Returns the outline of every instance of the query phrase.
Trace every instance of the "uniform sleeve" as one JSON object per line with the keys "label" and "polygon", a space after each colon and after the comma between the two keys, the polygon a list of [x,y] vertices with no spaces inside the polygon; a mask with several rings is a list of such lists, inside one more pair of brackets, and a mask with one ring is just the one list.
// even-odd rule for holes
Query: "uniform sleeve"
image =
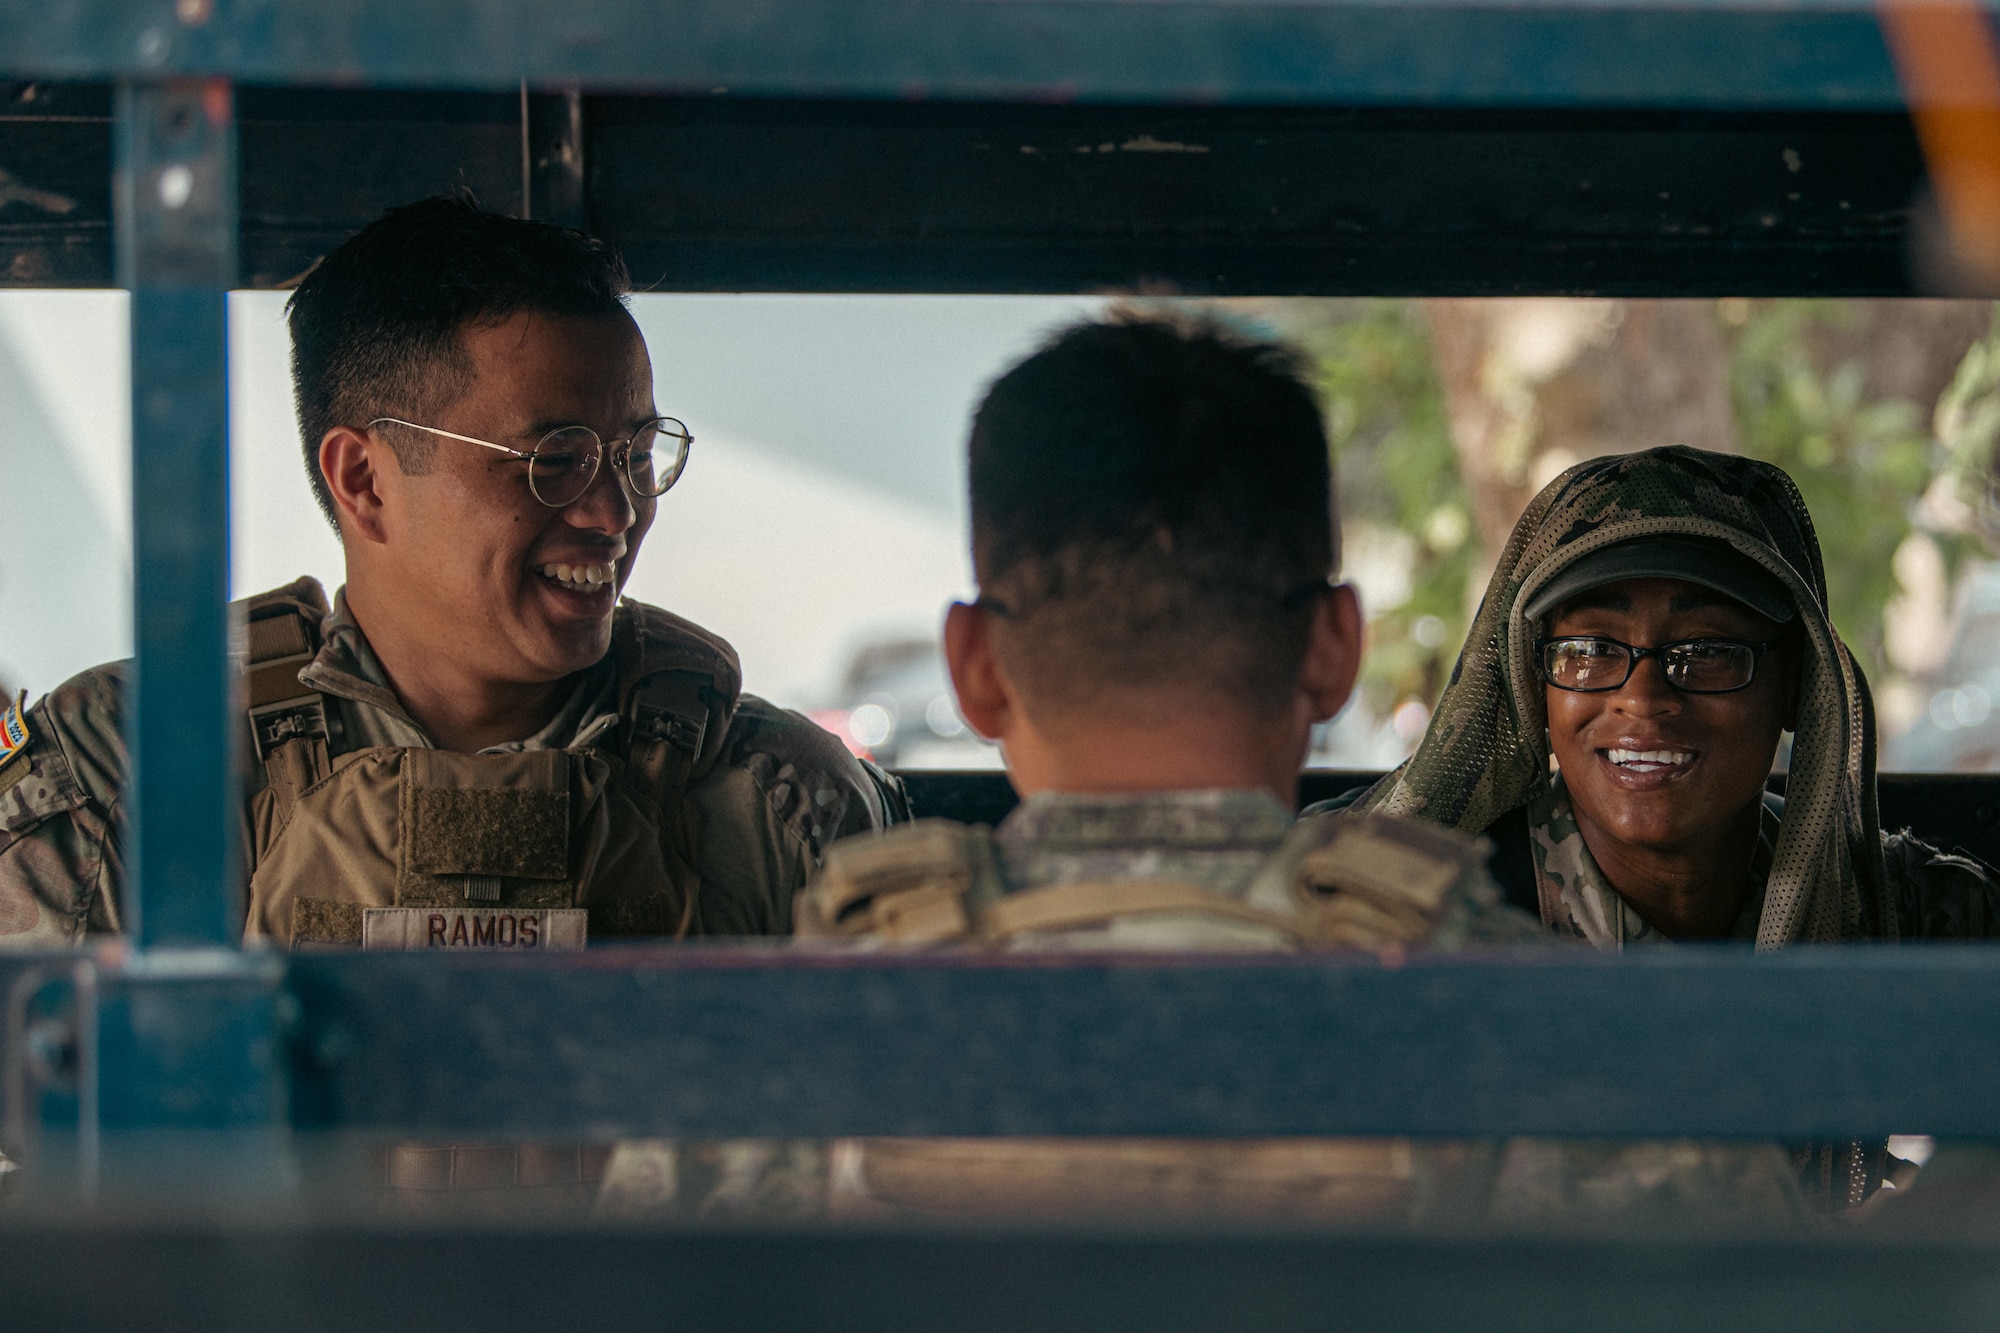
{"label": "uniform sleeve", "polygon": [[1907,939],[1976,939],[2000,937],[2000,872],[1963,851],[1943,852],[1906,831],[1884,834],[1884,850],[1890,888],[1898,905],[1900,937]]}
{"label": "uniform sleeve", "polygon": [[688,793],[702,816],[699,926],[704,935],[790,934],[793,902],[833,842],[853,834],[878,830],[909,819],[907,797],[899,780],[850,754],[838,739],[798,714],[746,694],[741,701],[715,770]]}
{"label": "uniform sleeve", "polygon": [[910,820],[908,801],[901,781],[871,763],[853,756],[835,736],[796,712],[781,709],[760,698],[746,695],[741,702],[723,758],[752,772],[778,820],[807,846],[816,865],[828,844],[853,834],[878,830]]}
{"label": "uniform sleeve", "polygon": [[126,764],[119,705],[126,671],[120,665],[85,672],[26,710],[27,746],[0,768],[0,948],[30,948],[74,943],[87,934],[120,930],[125,868],[122,853],[126,823],[121,795]]}
{"label": "uniform sleeve", "polygon": [[1547,929],[1539,919],[1507,902],[1483,865],[1475,876],[1470,874],[1451,898],[1430,944],[1439,950],[1478,945],[1505,945],[1560,946],[1570,942]]}

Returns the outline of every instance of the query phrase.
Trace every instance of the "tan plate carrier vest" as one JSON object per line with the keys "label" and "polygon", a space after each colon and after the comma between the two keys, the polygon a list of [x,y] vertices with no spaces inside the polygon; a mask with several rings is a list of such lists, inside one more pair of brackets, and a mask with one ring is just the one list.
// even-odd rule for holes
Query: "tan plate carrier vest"
{"label": "tan plate carrier vest", "polygon": [[1067,932],[1130,924],[1129,944],[1168,948],[1393,947],[1427,942],[1445,914],[1453,888],[1484,872],[1485,844],[1417,821],[1382,816],[1338,814],[1299,821],[1258,871],[1240,899],[1194,883],[1142,878],[1074,881],[1007,893],[1000,879],[991,829],[939,819],[919,820],[870,838],[847,839],[830,849],[822,873],[795,908],[799,936],[861,939],[893,945],[979,944],[1023,948]]}
{"label": "tan plate carrier vest", "polygon": [[[1205,951],[1349,947],[1395,949],[1431,941],[1450,911],[1454,888],[1483,873],[1485,849],[1476,841],[1406,819],[1339,814],[1300,821],[1257,871],[1240,899],[1194,883],[1144,878],[1073,881],[1005,893],[990,829],[926,819],[832,847],[820,877],[796,908],[799,934],[900,946],[1091,947]],[[950,1217],[990,1220],[1232,1220],[1262,1223],[1379,1224],[1448,1215],[1476,1193],[1467,1168],[1479,1166],[1461,1147],[1434,1148],[1395,1138],[1246,1140],[870,1138],[834,1143],[826,1204],[830,1214],[860,1219]]]}
{"label": "tan plate carrier vest", "polygon": [[297,677],[318,653],[327,604],[318,582],[306,579],[241,603],[249,636],[245,688],[252,737],[267,783],[250,801],[248,934],[274,936],[296,945],[359,945],[364,909],[375,907],[586,908],[589,936],[684,936],[694,921],[699,898],[699,822],[685,792],[714,766],[738,704],[740,664],[728,644],[669,613],[629,601],[621,607],[615,634],[617,723],[577,747],[491,755],[380,745],[331,754],[329,724],[338,725],[338,711]]}

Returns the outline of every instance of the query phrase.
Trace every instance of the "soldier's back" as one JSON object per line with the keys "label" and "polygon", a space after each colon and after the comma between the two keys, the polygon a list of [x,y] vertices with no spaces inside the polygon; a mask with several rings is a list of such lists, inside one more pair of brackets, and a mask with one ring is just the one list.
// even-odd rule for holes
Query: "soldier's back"
{"label": "soldier's back", "polygon": [[[1547,942],[1537,925],[1504,906],[1485,871],[1485,848],[1473,840],[1410,821],[1377,816],[1298,820],[1270,795],[1233,789],[1139,794],[1047,794],[1030,797],[995,829],[931,819],[837,844],[799,904],[796,930],[808,947],[1200,952],[1452,946],[1474,940]],[[1250,1140],[846,1139],[812,1151],[728,1151],[756,1168],[744,1179],[696,1168],[716,1146],[634,1145],[613,1162],[603,1201],[607,1213],[705,1215],[740,1204],[753,1213],[779,1199],[791,1213],[979,1219],[1232,1219],[1330,1224],[1395,1223],[1479,1206],[1494,1158],[1490,1150],[1380,1138]],[[662,1179],[679,1182],[673,1204],[658,1196]],[[731,1181],[688,1198],[690,1182]]]}

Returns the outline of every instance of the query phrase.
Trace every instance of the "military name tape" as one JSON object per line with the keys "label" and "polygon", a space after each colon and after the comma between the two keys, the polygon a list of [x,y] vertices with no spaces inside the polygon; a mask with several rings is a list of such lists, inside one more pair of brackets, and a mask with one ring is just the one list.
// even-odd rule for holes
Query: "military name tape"
{"label": "military name tape", "polygon": [[544,909],[398,907],[364,909],[362,924],[362,947],[367,950],[410,950],[443,949],[494,951],[575,951],[585,947],[588,915],[586,908]]}

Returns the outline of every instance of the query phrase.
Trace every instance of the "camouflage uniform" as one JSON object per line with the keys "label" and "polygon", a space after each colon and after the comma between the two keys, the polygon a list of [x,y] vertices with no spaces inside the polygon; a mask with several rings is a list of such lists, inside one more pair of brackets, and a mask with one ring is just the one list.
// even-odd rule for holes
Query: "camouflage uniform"
{"label": "camouflage uniform", "polygon": [[[1260,791],[1194,791],[1153,795],[1040,794],[1028,799],[993,832],[929,822],[838,847],[799,907],[798,933],[873,947],[970,941],[1011,950],[1240,950],[1536,942],[1532,922],[1502,904],[1483,869],[1483,848],[1466,840],[1434,841],[1420,825],[1381,819],[1301,821]],[[1181,1140],[871,1140],[834,1144],[829,1211],[857,1215],[1213,1220],[1394,1224],[1457,1217],[1480,1205],[1493,1163],[1490,1148],[1391,1139]],[[923,906],[943,842],[965,857],[963,927],[952,931]],[[1119,901],[1116,890],[1183,885],[1187,897]]]}
{"label": "camouflage uniform", "polygon": [[[870,949],[974,943],[1036,950],[1265,950],[1335,943],[1384,945],[1547,942],[1531,920],[1501,904],[1484,874],[1478,845],[1400,820],[1315,821],[1304,825],[1267,793],[1213,790],[1149,795],[1036,795],[993,830],[932,819],[837,845],[798,908],[802,944]],[[1097,1141],[874,1139],[813,1143],[759,1141],[620,1144],[607,1172],[598,1212],[608,1218],[973,1216],[980,1217],[1181,1216],[1342,1222],[1400,1220],[1457,1203],[1463,1180],[1483,1180],[1492,1158],[1456,1144],[1424,1149],[1401,1140]],[[1143,904],[1095,897],[1121,888],[1152,894]],[[1390,875],[1352,874],[1372,850]]]}
{"label": "camouflage uniform", "polygon": [[[836,739],[799,716],[730,689],[727,730],[702,746],[705,765],[686,786],[671,833],[699,828],[699,837],[682,848],[696,864],[688,926],[702,934],[775,934],[789,931],[792,899],[832,840],[908,817],[900,783],[849,755]],[[13,721],[26,729],[25,742],[0,756],[0,941],[14,947],[74,943],[86,934],[121,929],[125,811],[120,796],[127,769],[120,708],[127,666],[115,663],[74,677]],[[254,608],[273,599],[325,614],[310,662],[277,661],[277,691],[313,695],[326,710],[323,767],[340,775],[376,755],[449,757],[404,710],[342,597],[328,612],[317,585],[308,580],[250,603]],[[345,857],[338,821],[329,820],[312,855],[285,861],[289,883],[269,885],[273,785],[287,781],[277,749],[261,756],[254,747],[245,757],[244,844],[251,849],[251,934],[287,939],[301,917],[341,925],[340,903],[314,914],[300,910],[307,901],[360,904],[398,902],[414,876]],[[651,608],[627,602],[615,614],[612,652],[580,675],[553,719],[534,736],[479,752],[485,756],[568,756],[578,773],[619,772],[639,743],[620,707],[619,665],[644,625],[702,633]],[[591,933],[671,933],[612,904],[589,901],[590,870],[563,866],[565,835],[576,845],[586,836],[557,821],[554,884],[590,909]],[[616,804],[585,777],[574,805],[601,824],[633,806]],[[388,842],[397,839],[396,786],[382,787]],[[358,935],[308,931],[300,939],[358,943]],[[734,672],[733,655],[709,635],[721,671]],[[617,845],[618,830],[596,830],[597,844]],[[253,704],[259,678],[250,668]]]}
{"label": "camouflage uniform", "polygon": [[[1331,1224],[1558,1222],[1582,1217],[1795,1220],[1803,1211],[1786,1157],[1770,1146],[1418,1142],[1398,1139],[1168,1140],[868,1139],[820,1143],[622,1144],[608,1171],[599,1213],[612,1218],[751,1216],[1119,1220],[1204,1219]],[[1501,904],[1475,841],[1434,839],[1403,821],[1344,817],[1297,820],[1269,795],[1236,790],[1147,795],[1038,794],[990,832],[932,820],[837,846],[798,909],[798,930],[808,943],[870,949],[972,945],[1021,950],[1267,950],[1327,946],[1391,948],[1552,943],[1530,918]]]}
{"label": "camouflage uniform", "polygon": [[[1300,820],[1266,793],[1218,790],[1129,795],[1041,794],[1027,800],[995,829],[924,820],[884,837],[835,847],[823,872],[801,901],[797,930],[802,937],[846,939],[862,947],[969,942],[1024,949],[1261,949],[1323,945],[1456,947],[1468,943],[1517,943],[1538,938],[1529,920],[1501,903],[1485,872],[1480,845],[1405,820]],[[1134,885],[1159,886],[1149,896]]]}
{"label": "camouflage uniform", "polygon": [[[1670,939],[1646,922],[1608,883],[1586,845],[1571,807],[1567,789],[1558,773],[1549,787],[1527,806],[1527,822],[1543,920],[1554,930],[1606,951],[1619,951],[1628,944],[1672,944]],[[1733,924],[1732,938],[1753,942],[1763,906],[1763,885],[1769,871],[1782,818],[1783,799],[1767,794],[1750,872],[1756,887]]]}
{"label": "camouflage uniform", "polygon": [[[1631,944],[1670,945],[1672,941],[1653,927],[1606,881],[1579,830],[1560,773],[1546,790],[1524,807],[1543,920],[1556,931],[1613,953]],[[1883,835],[1887,877],[1896,894],[1905,934],[1912,938],[1976,938],[1990,933],[2000,908],[2000,891],[1989,867],[1967,855],[1941,852],[1905,830]],[[1763,914],[1766,888],[1783,824],[1785,798],[1765,793],[1758,837],[1750,868],[1753,887],[1731,930],[1731,939],[1753,943]]]}
{"label": "camouflage uniform", "polygon": [[[1882,832],[1877,807],[1873,707],[1861,670],[1827,616],[1825,572],[1816,533],[1799,491],[1782,470],[1756,459],[1672,447],[1584,462],[1560,475],[1529,503],[1500,558],[1450,681],[1416,755],[1352,803],[1352,809],[1417,816],[1461,831],[1494,835],[1508,853],[1503,821],[1525,815],[1536,899],[1547,927],[1604,949],[1664,941],[1604,880],[1575,823],[1560,776],[1551,772],[1543,684],[1532,655],[1542,629],[1523,609],[1577,561],[1624,541],[1669,536],[1724,542],[1790,590],[1803,643],[1798,708],[1785,798],[1767,797],[1754,869],[1757,886],[1733,933],[1763,951],[1807,943],[2000,935],[2000,880],[1973,858],[1939,852],[1908,832]],[[1810,1193],[1827,1208],[1860,1204],[1883,1178],[1884,1142],[1821,1143],[1798,1149]]]}

